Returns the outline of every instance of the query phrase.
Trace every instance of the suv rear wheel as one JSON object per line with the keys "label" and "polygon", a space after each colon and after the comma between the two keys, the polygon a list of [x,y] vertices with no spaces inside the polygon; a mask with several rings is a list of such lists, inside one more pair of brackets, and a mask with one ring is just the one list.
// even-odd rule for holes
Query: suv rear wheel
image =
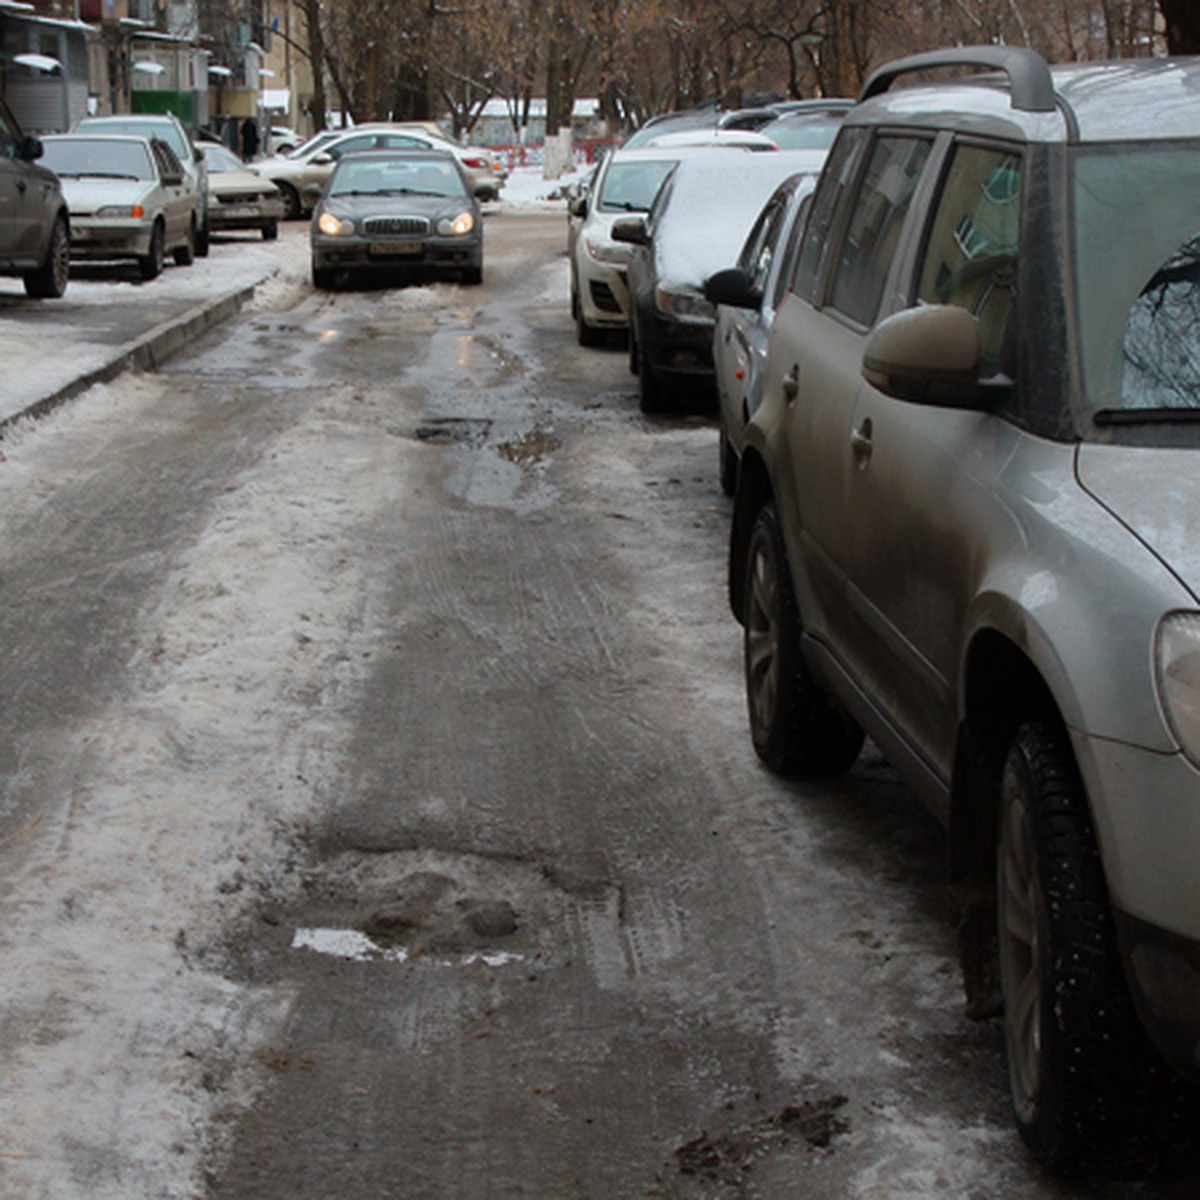
{"label": "suv rear wheel", "polygon": [[813,778],[843,773],[856,762],[865,736],[849,716],[835,707],[810,674],[801,652],[802,627],[775,505],[767,503],[759,513],[750,536],[746,561],[744,639],[744,669],[751,730],[755,750],[766,766],[784,775]]}
{"label": "suv rear wheel", "polygon": [[1066,1175],[1139,1177],[1152,1168],[1177,1134],[1185,1088],[1157,1056],[1136,1017],[1118,953],[1108,894],[1083,789],[1063,733],[1046,724],[1027,724],[1019,730],[1007,756],[1001,782],[997,875],[1000,973],[1009,1074],[1016,1124],[1035,1156],[1050,1170]]}

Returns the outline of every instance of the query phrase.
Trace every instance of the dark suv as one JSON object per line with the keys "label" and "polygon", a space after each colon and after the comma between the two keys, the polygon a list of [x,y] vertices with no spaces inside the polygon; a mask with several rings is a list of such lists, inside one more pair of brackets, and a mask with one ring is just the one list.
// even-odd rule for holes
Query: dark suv
{"label": "dark suv", "polygon": [[69,276],[69,227],[68,209],[58,180],[52,171],[38,165],[35,160],[43,154],[39,139],[23,135],[7,104],[0,97],[0,273],[22,277],[27,295],[36,298],[57,298],[64,294]]}
{"label": "dark suv", "polygon": [[[816,189],[768,343],[762,404],[748,425],[731,532],[731,605],[743,625],[751,731],[758,754],[775,770],[811,776],[849,769],[867,732],[946,825],[965,979],[974,1013],[1003,1012],[1015,1120],[1034,1153],[1052,1170],[1076,1174],[1145,1172],[1176,1134],[1200,1076],[1200,102],[1200,59],[1047,66],[1034,52],[989,47],[923,54],[877,71],[844,122]],[[985,68],[963,79],[892,89],[903,76],[948,67]],[[722,303],[744,303],[746,289],[727,279]]]}

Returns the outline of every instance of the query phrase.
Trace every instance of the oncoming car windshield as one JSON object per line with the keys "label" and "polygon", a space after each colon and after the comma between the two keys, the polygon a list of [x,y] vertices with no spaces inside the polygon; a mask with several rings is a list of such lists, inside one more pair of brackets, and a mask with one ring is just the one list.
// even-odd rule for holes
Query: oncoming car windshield
{"label": "oncoming car windshield", "polygon": [[456,163],[447,156],[444,162],[427,157],[417,161],[365,159],[358,161],[352,156],[343,160],[330,183],[329,195],[421,195],[452,198],[465,195],[467,189]]}
{"label": "oncoming car windshield", "polygon": [[1193,142],[1132,149],[1127,145],[1078,151],[1074,164],[1074,256],[1077,266],[1077,296],[1083,376],[1087,398],[1100,424],[1138,423],[1151,419],[1152,412],[1177,421],[1187,412],[1200,420],[1200,162]]}

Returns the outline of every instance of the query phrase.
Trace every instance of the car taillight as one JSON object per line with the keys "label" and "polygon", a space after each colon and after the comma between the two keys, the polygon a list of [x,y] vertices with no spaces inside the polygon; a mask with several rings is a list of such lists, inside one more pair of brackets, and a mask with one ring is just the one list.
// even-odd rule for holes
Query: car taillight
{"label": "car taillight", "polygon": [[473,169],[482,169],[486,167],[486,163],[477,158],[467,158],[463,160],[464,165]]}

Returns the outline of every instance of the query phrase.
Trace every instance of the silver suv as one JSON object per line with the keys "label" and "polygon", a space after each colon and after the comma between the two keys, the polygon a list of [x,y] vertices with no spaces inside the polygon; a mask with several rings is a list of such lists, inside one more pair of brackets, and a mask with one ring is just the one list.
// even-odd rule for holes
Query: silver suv
{"label": "silver suv", "polygon": [[[1200,58],[1049,67],[1033,52],[991,47],[924,54],[881,68],[846,119],[820,179],[768,342],[763,403],[749,423],[735,503],[730,562],[731,605],[744,627],[745,667],[753,744],[769,767],[805,776],[848,770],[867,732],[946,825],[968,1001],[977,1016],[1002,1011],[1016,1124],[1041,1163],[1067,1175],[1143,1173],[1174,1138],[1200,1072],[1200,104]],[[988,69],[959,80],[891,88],[915,71],[960,66]],[[739,302],[735,279],[721,302]]]}
{"label": "silver suv", "polygon": [[68,208],[57,175],[35,162],[44,153],[40,140],[23,134],[6,103],[0,97],[0,275],[16,275],[22,277],[27,294],[34,298],[59,298],[65,293],[69,275],[69,221]]}

